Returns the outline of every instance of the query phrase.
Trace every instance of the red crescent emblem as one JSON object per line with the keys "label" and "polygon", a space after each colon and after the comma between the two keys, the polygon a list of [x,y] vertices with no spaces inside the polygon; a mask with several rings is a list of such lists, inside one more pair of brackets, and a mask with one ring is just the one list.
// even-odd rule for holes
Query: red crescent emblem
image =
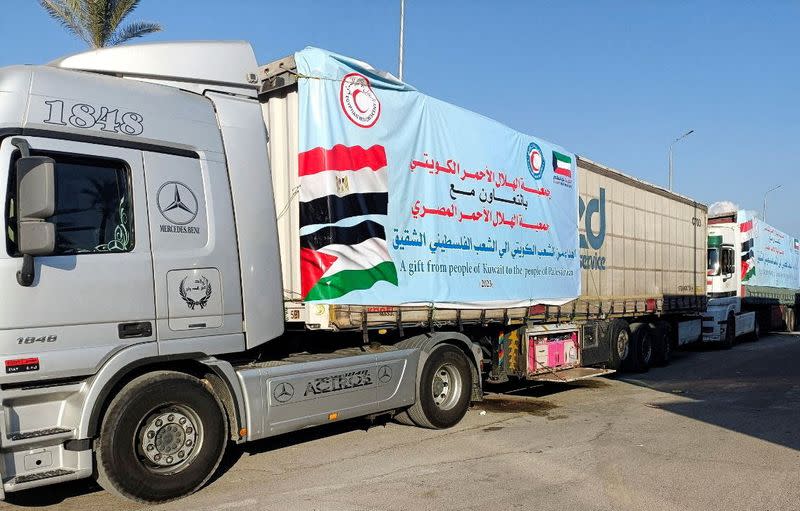
{"label": "red crescent emblem", "polygon": [[359,103],[358,99],[358,95],[362,93],[362,91],[358,89],[357,89],[353,91],[352,96],[353,102],[355,107],[358,111],[362,113],[366,113],[368,109],[362,109]]}

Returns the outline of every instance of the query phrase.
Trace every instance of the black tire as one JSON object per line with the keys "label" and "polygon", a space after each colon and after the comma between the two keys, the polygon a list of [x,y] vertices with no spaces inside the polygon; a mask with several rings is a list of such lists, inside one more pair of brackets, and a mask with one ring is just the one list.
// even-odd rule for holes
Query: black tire
{"label": "black tire", "polygon": [[[126,498],[145,503],[156,503],[168,501],[190,494],[204,485],[217,468],[224,453],[228,435],[228,424],[222,404],[197,378],[178,372],[160,371],[141,376],[128,383],[110,403],[103,419],[100,435],[95,444],[96,468],[96,480],[106,490]],[[164,466],[150,459],[156,456],[165,464],[169,460],[170,465]]]}
{"label": "black tire", "polygon": [[760,336],[760,324],[759,319],[757,313],[754,322],[754,329],[751,333],[749,337],[751,341],[755,341],[759,340]]}
{"label": "black tire", "polygon": [[644,372],[648,371],[652,364],[654,348],[653,331],[648,323],[636,323],[631,325],[631,344],[632,348],[631,369],[636,372]]}
{"label": "black tire", "polygon": [[664,321],[659,321],[650,325],[652,333],[653,345],[652,365],[661,367],[669,364],[672,354],[671,329],[670,324]]}
{"label": "black tire", "polygon": [[417,401],[407,411],[409,417],[416,426],[433,429],[444,429],[456,425],[465,415],[469,407],[473,382],[470,364],[463,351],[451,345],[441,344],[434,348],[425,361],[417,387]]}
{"label": "black tire", "polygon": [[409,426],[416,426],[416,425],[408,414],[408,410],[403,410],[393,416],[393,420],[401,424]]}
{"label": "black tire", "polygon": [[610,352],[608,367],[615,370],[620,370],[624,368],[631,356],[630,342],[631,332],[628,323],[622,319],[614,319],[611,322],[607,331],[607,342]]}
{"label": "black tire", "polygon": [[726,330],[725,334],[722,338],[721,343],[721,349],[729,349],[733,347],[735,340],[735,316],[732,312],[727,316],[726,326]]}

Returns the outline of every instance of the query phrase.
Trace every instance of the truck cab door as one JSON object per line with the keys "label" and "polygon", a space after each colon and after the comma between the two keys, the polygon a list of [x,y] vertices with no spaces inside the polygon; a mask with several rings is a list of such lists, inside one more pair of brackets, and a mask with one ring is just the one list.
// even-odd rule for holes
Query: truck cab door
{"label": "truck cab door", "polygon": [[[0,370],[0,382],[68,377],[93,374],[104,359],[128,345],[155,340],[152,266],[142,156],[139,150],[38,137],[6,137],[0,143],[0,192],[5,213],[5,242],[0,254],[0,358],[5,365]],[[55,226],[55,250],[51,255],[34,257],[35,278],[30,286],[21,285],[15,278],[23,263],[16,246],[16,163],[22,152],[12,143],[12,139],[27,141],[32,155],[54,159],[55,213],[46,220]]]}
{"label": "truck cab door", "polygon": [[230,192],[224,162],[191,156],[143,152],[152,245],[159,354],[202,353],[210,355],[243,350],[245,345],[243,329],[239,261]]}

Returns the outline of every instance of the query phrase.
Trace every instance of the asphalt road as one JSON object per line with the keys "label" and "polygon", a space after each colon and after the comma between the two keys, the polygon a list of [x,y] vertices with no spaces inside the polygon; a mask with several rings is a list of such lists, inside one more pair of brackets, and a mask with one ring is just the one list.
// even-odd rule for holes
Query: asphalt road
{"label": "asphalt road", "polygon": [[[444,431],[424,430],[392,424],[372,425],[358,420],[302,432],[232,449],[216,479],[195,495],[157,508],[167,510],[221,511],[226,510],[518,509],[629,510],[800,510],[800,336],[774,335],[753,343],[740,344],[728,351],[700,350],[679,353],[672,365],[637,376],[598,379],[569,385],[520,387],[475,406],[457,427]],[[1,510],[44,507],[61,511],[112,509],[116,511],[143,509],[141,505],[117,499],[84,481],[10,495]]]}

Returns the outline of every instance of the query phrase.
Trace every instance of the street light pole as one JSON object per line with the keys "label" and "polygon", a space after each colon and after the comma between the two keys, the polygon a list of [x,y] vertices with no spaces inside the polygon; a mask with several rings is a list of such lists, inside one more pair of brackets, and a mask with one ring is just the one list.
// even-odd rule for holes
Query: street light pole
{"label": "street light pole", "polygon": [[672,191],[673,187],[673,147],[677,142],[686,137],[694,132],[694,129],[688,131],[676,139],[670,144],[669,149],[669,191]]}
{"label": "street light pole", "polygon": [[768,190],[764,193],[763,208],[763,212],[762,217],[765,223],[766,223],[767,218],[766,214],[767,210],[767,194],[778,189],[782,187],[782,185],[778,185]]}
{"label": "street light pole", "polygon": [[405,8],[404,10],[405,0],[400,0],[400,26],[399,49],[399,65],[398,76],[401,81],[403,80],[403,70],[404,48],[404,16]]}

